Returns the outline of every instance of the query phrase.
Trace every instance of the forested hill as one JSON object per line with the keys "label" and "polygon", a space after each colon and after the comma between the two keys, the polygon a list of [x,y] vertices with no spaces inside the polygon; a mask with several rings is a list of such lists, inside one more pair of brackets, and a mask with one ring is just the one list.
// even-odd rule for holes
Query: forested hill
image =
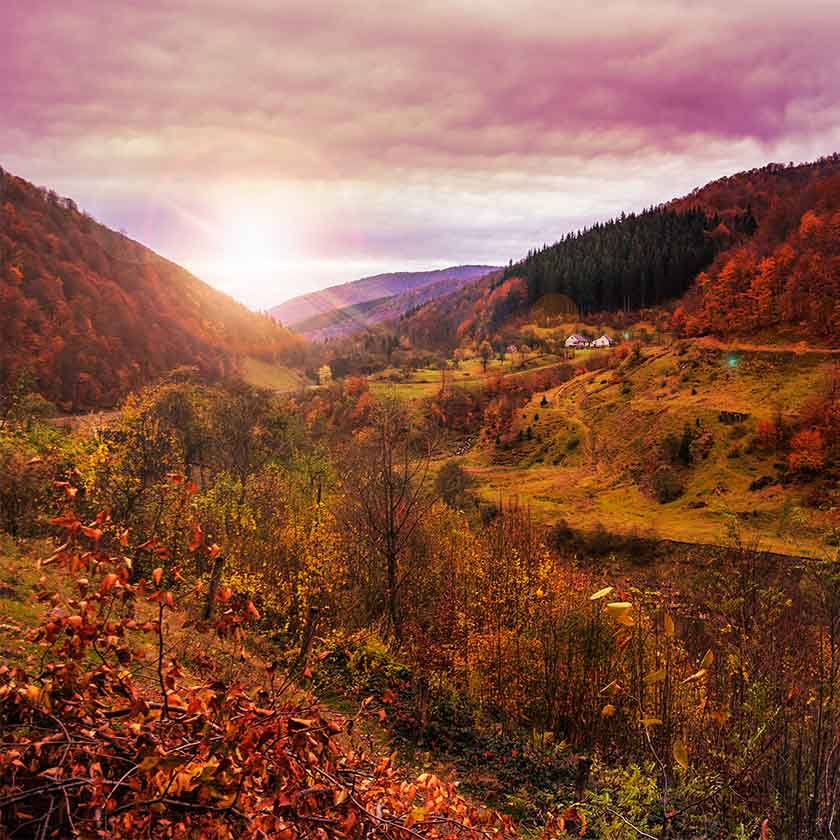
{"label": "forested hill", "polygon": [[236,372],[239,359],[247,354],[269,359],[296,353],[301,341],[268,317],[252,311],[136,242],[101,225],[77,208],[75,203],[0,170],[0,387],[26,375],[42,395],[67,410],[114,405],[126,393],[181,365],[193,365],[212,377]]}
{"label": "forested hill", "polygon": [[[555,244],[530,253],[524,260],[509,267],[504,277],[522,277],[527,283],[529,300],[534,302],[546,294],[562,294],[574,301],[581,313],[622,309],[631,310],[653,306],[681,295],[688,287],[698,272],[709,265],[720,247],[730,244],[731,236],[720,237],[713,234],[719,223],[718,217],[693,209],[681,212],[660,207],[599,224],[577,233],[571,233]],[[738,220],[741,228],[751,233],[755,224],[748,215]]]}
{"label": "forested hill", "polygon": [[799,205],[801,215],[814,202],[816,186],[823,181],[840,174],[840,154],[835,153],[809,163],[793,164],[770,163],[765,166],[722,177],[694,190],[685,196],[673,200],[666,206],[679,211],[698,208],[710,215],[717,214],[726,226],[737,216],[749,210],[760,227],[764,227],[768,235],[782,239],[773,218],[789,216],[790,205]]}
{"label": "forested hill", "polygon": [[[836,281],[838,275],[836,197],[840,192],[840,155],[836,154],[805,164],[774,164],[724,177],[660,206],[594,225],[534,251],[510,266],[490,283],[475,284],[406,314],[398,328],[413,340],[437,346],[460,342],[465,336],[492,337],[503,324],[525,314],[531,305],[551,293],[583,315],[654,307],[685,297],[677,319],[676,328],[690,332],[728,333],[766,327],[787,329],[796,323],[800,332],[818,331],[824,338],[840,324],[840,316],[833,315]],[[767,257],[775,262],[765,264],[762,276],[759,267]],[[796,278],[786,270],[796,262]]]}
{"label": "forested hill", "polygon": [[840,172],[840,156],[832,155],[811,163],[795,165],[772,164],[719,179],[663,206],[599,224],[580,232],[571,233],[553,245],[535,251],[506,270],[505,277],[517,276],[526,279],[531,302],[548,293],[565,294],[574,301],[581,313],[646,308],[681,296],[692,284],[698,273],[707,268],[718,254],[740,246],[755,238],[762,250],[780,245],[807,210],[815,206],[820,197],[821,185]]}
{"label": "forested hill", "polygon": [[711,268],[699,276],[695,290],[674,313],[674,325],[678,333],[757,336],[762,340],[785,339],[835,346],[840,342],[840,156],[835,155],[809,167],[769,167],[738,179],[725,179],[708,186],[695,197],[708,205],[721,206],[744,200],[743,193],[754,203],[759,224],[754,237],[718,256]]}

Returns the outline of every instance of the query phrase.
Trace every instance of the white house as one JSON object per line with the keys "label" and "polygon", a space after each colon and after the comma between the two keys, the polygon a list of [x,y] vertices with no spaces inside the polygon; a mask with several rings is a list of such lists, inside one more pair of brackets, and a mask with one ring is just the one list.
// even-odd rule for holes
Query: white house
{"label": "white house", "polygon": [[585,337],[578,333],[574,333],[567,338],[565,342],[565,348],[584,348],[589,346],[589,342]]}
{"label": "white house", "polygon": [[601,348],[610,347],[615,344],[614,340],[605,334],[599,338],[592,342],[592,346]]}

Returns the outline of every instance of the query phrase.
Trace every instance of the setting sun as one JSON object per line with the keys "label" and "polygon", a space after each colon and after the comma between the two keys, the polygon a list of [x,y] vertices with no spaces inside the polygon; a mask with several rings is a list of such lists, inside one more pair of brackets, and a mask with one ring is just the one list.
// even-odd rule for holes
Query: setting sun
{"label": "setting sun", "polygon": [[287,234],[280,223],[268,213],[249,212],[241,214],[231,220],[225,231],[219,247],[218,264],[219,273],[229,276],[247,275],[251,282],[267,281],[273,279],[278,272],[279,264],[289,257],[289,244]]}

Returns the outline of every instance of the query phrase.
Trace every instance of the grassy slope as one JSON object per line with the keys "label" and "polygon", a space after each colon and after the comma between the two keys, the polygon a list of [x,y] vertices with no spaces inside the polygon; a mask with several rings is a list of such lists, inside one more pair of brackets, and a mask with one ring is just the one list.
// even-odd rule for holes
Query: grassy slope
{"label": "grassy slope", "polygon": [[[541,392],[516,417],[514,432],[532,427],[533,439],[513,444],[510,449],[496,449],[491,436],[482,435],[463,462],[477,480],[477,490],[488,502],[515,496],[530,506],[536,521],[549,525],[565,518],[574,528],[590,528],[599,523],[614,531],[652,531],[660,537],[699,543],[725,543],[736,524],[742,537],[782,553],[823,553],[824,514],[805,504],[808,487],[772,485],[756,492],[749,489],[752,480],[775,474],[776,456],[748,450],[759,420],[771,417],[777,405],[789,416],[829,382],[837,356],[828,351],[787,348],[720,346],[700,339],[681,354],[677,345],[647,349],[643,364],[622,377],[629,381],[629,394],[612,371],[590,372],[545,393],[550,405],[541,407]],[[686,423],[700,434],[710,434],[714,442],[708,455],[685,472],[686,490],[680,500],[660,505],[646,490],[643,475],[660,455],[662,440],[670,432],[680,435]],[[420,369],[398,384],[386,381],[389,371],[371,379],[372,391],[411,400],[435,395],[440,385],[440,371]],[[451,374],[453,383],[478,388],[484,380],[479,359],[470,359]],[[519,375],[514,359],[489,364],[488,375]],[[749,413],[746,423],[729,426],[719,421],[720,411]],[[529,355],[528,370],[558,363],[560,357]]]}
{"label": "grassy slope", "polygon": [[285,366],[271,363],[251,357],[246,357],[241,364],[241,371],[243,379],[254,386],[271,389],[278,392],[288,392],[293,391],[306,384],[305,379],[300,372]]}
{"label": "grassy slope", "polygon": [[[586,374],[547,392],[548,407],[539,406],[543,394],[537,394],[517,418],[518,429],[531,425],[534,438],[501,452],[488,442],[470,452],[465,463],[479,481],[480,493],[488,499],[516,495],[530,506],[537,521],[550,523],[564,517],[573,527],[591,527],[600,522],[613,531],[654,530],[659,536],[693,542],[717,543],[725,540],[730,526],[737,522],[743,536],[780,552],[807,549],[819,554],[822,514],[803,505],[801,488],[768,487],[760,491],[749,491],[752,480],[774,473],[775,456],[746,451],[759,420],[770,417],[777,403],[789,414],[829,381],[833,362],[828,355],[755,352],[732,352],[694,347],[681,357],[674,347],[649,351],[644,363],[627,375],[631,393],[625,393],[610,371]],[[671,431],[679,435],[686,424],[713,437],[711,452],[687,472],[686,493],[679,499],[663,506],[642,491],[639,478],[645,464],[660,451],[662,439]],[[720,411],[749,413],[749,419],[739,426],[720,423]]]}

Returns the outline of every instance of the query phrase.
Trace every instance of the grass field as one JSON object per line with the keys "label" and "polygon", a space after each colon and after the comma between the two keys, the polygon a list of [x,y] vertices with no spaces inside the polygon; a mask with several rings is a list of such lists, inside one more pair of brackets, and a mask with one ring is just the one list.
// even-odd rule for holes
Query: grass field
{"label": "grass field", "polygon": [[[489,360],[485,373],[481,360],[477,358],[465,360],[447,371],[448,382],[463,388],[478,388],[499,376],[510,377],[524,376],[539,370],[549,368],[564,361],[563,357],[551,354],[530,353],[523,356],[509,356],[502,362],[497,359]],[[377,395],[389,394],[405,400],[419,399],[433,395],[439,391],[441,384],[441,371],[433,368],[420,369],[404,374],[392,367],[369,378],[370,390]],[[599,351],[580,351],[576,359],[582,360],[586,354]]]}
{"label": "grass field", "polygon": [[249,383],[257,387],[267,388],[279,392],[291,392],[307,384],[301,373],[285,366],[274,364],[248,356],[242,363],[242,376]]}
{"label": "grass field", "polygon": [[[541,405],[543,394],[539,393],[517,415],[513,433],[523,432],[522,439],[500,448],[487,436],[465,456],[464,464],[478,482],[478,493],[489,502],[514,496],[530,507],[535,520],[548,524],[564,519],[574,528],[591,528],[600,523],[611,531],[652,531],[661,537],[699,543],[725,543],[736,531],[741,538],[780,552],[825,553],[826,513],[806,503],[808,486],[774,484],[758,491],[749,489],[753,480],[775,475],[774,456],[756,452],[750,444],[760,419],[771,417],[776,408],[791,417],[808,398],[827,388],[836,361],[820,354],[803,356],[782,352],[725,352],[692,346],[680,355],[675,347],[650,349],[639,367],[617,376],[610,370],[584,374],[545,393],[548,406]],[[645,476],[661,456],[663,438],[670,433],[680,435],[687,425],[708,447],[708,452],[684,471],[685,493],[672,503],[659,504],[645,485]],[[721,422],[721,411],[748,414],[742,423]]]}

